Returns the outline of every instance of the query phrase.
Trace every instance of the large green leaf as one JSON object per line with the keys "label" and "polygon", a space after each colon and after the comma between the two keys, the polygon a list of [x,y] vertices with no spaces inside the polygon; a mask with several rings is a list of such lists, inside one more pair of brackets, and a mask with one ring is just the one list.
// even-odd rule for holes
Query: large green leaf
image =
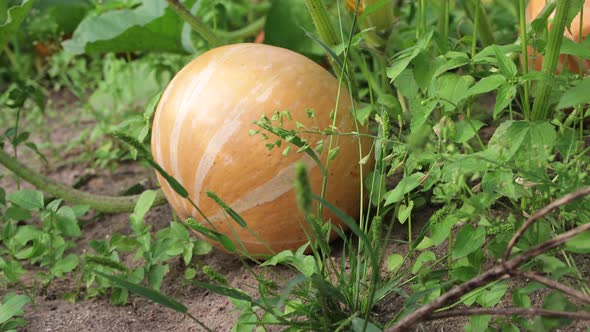
{"label": "large green leaf", "polygon": [[[133,9],[116,10],[88,17],[82,21],[74,33],[72,39],[63,43],[64,49],[68,52],[75,54],[109,52],[148,51],[158,51],[182,53],[189,52],[188,48],[184,46],[181,40],[181,32],[185,23],[167,5],[165,0],[143,0],[141,5]],[[190,8],[196,0],[187,0],[183,3]]]}
{"label": "large green leaf", "polygon": [[561,109],[566,108],[572,107],[581,104],[590,103],[590,94],[587,92],[590,91],[590,78],[585,78],[587,79],[582,80],[575,86],[566,91],[560,99],[557,108]]}
{"label": "large green leaf", "polygon": [[4,323],[13,317],[20,314],[22,315],[22,309],[26,304],[30,302],[29,297],[22,295],[16,295],[10,294],[5,297],[5,302],[0,305],[0,324]]}
{"label": "large green leaf", "polygon": [[12,7],[8,9],[5,21],[0,23],[0,47],[2,47],[18,30],[21,23],[25,18],[31,8],[33,1],[29,0],[23,0],[21,5]]}
{"label": "large green leaf", "polygon": [[56,23],[61,33],[68,34],[72,33],[83,19],[89,10],[91,10],[93,6],[89,0],[45,0],[41,1],[34,1],[33,10],[40,13],[38,17],[48,16]]}
{"label": "large green leaf", "polygon": [[286,48],[301,53],[308,55],[320,55],[324,54],[324,50],[320,45],[310,38],[306,36],[305,31],[316,31],[306,6],[306,0],[274,0],[268,13],[264,31],[265,33],[265,43],[272,45]]}

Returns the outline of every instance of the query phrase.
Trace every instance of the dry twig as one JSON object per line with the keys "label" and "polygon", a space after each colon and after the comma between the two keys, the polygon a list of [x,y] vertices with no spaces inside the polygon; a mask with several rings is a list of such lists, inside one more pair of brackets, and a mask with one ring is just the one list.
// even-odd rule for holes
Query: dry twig
{"label": "dry twig", "polygon": [[551,288],[562,292],[566,294],[576,298],[590,305],[590,295],[584,293],[574,289],[564,284],[554,280],[550,279],[538,274],[533,272],[521,271],[517,271],[516,274],[523,277],[528,278],[544,285]]}
{"label": "dry twig", "polygon": [[576,312],[558,311],[535,308],[517,308],[511,307],[509,308],[470,308],[445,311],[431,314],[430,316],[426,317],[426,320],[434,320],[455,317],[459,317],[479,315],[485,315],[504,316],[517,315],[533,317],[534,316],[541,316],[559,318],[566,318],[580,320],[590,320],[590,313],[586,312]]}
{"label": "dry twig", "polygon": [[505,251],[503,259],[505,261],[507,261],[513,248],[517,242],[527,229],[536,221],[547,215],[551,211],[563,205],[569,204],[571,202],[583,196],[590,194],[590,187],[586,187],[577,191],[564,196],[552,202],[537,212],[526,221],[514,235],[510,241]]}
{"label": "dry twig", "polygon": [[[445,312],[434,313],[437,309],[471,291],[485,285],[490,282],[518,274],[517,266],[545,252],[555,248],[563,244],[568,240],[577,235],[590,230],[590,224],[584,224],[540,244],[520,254],[509,260],[505,260],[483,273],[461,284],[454,287],[431,302],[421,307],[404,317],[393,326],[385,331],[389,332],[406,331],[415,324],[421,321],[442,318]],[[517,232],[511,240],[506,252],[509,254],[512,248],[526,229],[535,221],[543,217],[557,207],[567,204],[583,196],[590,194],[590,187],[586,187],[565,196],[551,203],[530,217]],[[578,319],[589,319],[586,313],[571,313],[525,308],[513,308],[513,312],[517,315],[516,309],[521,310],[521,314],[532,315],[545,313],[554,317],[560,317]],[[503,308],[480,308],[477,310],[488,310],[484,313],[493,315],[496,313],[501,314]]]}

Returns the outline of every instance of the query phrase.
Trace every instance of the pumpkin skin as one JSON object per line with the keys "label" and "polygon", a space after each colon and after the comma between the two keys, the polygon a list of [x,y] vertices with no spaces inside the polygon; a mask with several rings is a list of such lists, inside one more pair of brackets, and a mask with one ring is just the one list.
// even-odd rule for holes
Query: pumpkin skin
{"label": "pumpkin skin", "polygon": [[[586,0],[584,3],[584,15],[582,28],[580,31],[580,13],[572,20],[570,27],[565,29],[564,34],[565,37],[576,42],[580,42],[580,36],[584,41],[590,33],[590,0]],[[572,72],[580,74],[580,73],[587,74],[590,70],[590,60],[582,60],[581,62],[582,72],[580,72],[580,63],[577,57],[562,54],[559,56],[558,65],[558,72],[561,72],[565,65]],[[547,0],[530,0],[527,7],[526,16],[527,23],[529,23],[535,19],[546,5]],[[542,66],[543,57],[531,47],[529,46],[527,51],[529,55],[529,62],[535,70],[540,71]],[[552,13],[550,18],[554,17],[555,13]]]}
{"label": "pumpkin skin", "polygon": [[[295,162],[302,162],[306,165],[313,193],[320,194],[322,179],[321,171],[306,153],[296,153],[295,145],[286,157],[282,153],[289,143],[283,142],[281,148],[267,149],[266,144],[276,141],[277,137],[269,133],[269,140],[263,140],[260,135],[251,135],[248,131],[262,129],[253,123],[264,114],[270,118],[274,112],[288,110],[293,119],[285,121],[282,127],[289,130],[296,129],[295,120],[309,128],[327,129],[332,123],[330,113],[334,111],[338,94],[338,81],[325,69],[303,56],[286,49],[260,44],[234,44],[213,49],[199,56],[183,68],[173,79],[165,90],[157,107],[152,128],[152,153],[155,161],[186,188],[192,201],[203,211],[217,231],[240,241],[250,255],[270,254],[297,248],[308,241],[309,228],[297,205],[293,188]],[[328,170],[328,181],[326,199],[353,217],[359,214],[361,185],[359,159],[359,138],[348,136],[333,136],[340,151]],[[177,214],[183,219],[192,216],[204,226],[211,228],[188,201],[177,195],[165,180],[157,173],[158,180],[167,199]],[[348,93],[342,88],[335,125],[341,133],[356,131]],[[211,190],[244,218],[250,230],[239,227],[207,194]],[[313,148],[319,140],[324,140],[325,151],[328,145],[328,137],[315,134],[301,134]],[[343,224],[324,210],[324,220],[331,218],[331,223],[344,228]],[[372,142],[362,138],[363,153],[368,154]],[[319,156],[323,163],[327,161],[327,150]],[[315,111],[315,118],[308,117],[309,108]]]}

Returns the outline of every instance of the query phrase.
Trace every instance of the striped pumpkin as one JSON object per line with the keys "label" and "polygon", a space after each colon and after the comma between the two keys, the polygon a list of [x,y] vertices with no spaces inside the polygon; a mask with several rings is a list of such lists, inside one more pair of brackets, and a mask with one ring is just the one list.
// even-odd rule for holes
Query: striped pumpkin
{"label": "striped pumpkin", "polygon": [[[584,3],[582,29],[580,29],[580,15],[578,14],[573,20],[570,26],[565,28],[564,35],[565,37],[576,42],[580,42],[580,36],[583,41],[590,33],[590,0],[586,0]],[[590,60],[582,60],[581,63],[577,57],[566,55],[559,55],[558,71],[561,72],[564,66],[568,66],[569,70],[575,73],[580,73],[580,69],[582,69],[582,73],[587,74],[590,70]],[[546,5],[547,0],[530,0],[527,7],[526,14],[526,19],[529,23],[537,17]],[[541,70],[542,66],[543,58],[540,54],[538,54],[532,47],[528,46],[529,62],[535,70]],[[555,13],[551,13],[550,19],[554,17]]]}
{"label": "striped pumpkin", "polygon": [[[269,140],[262,140],[261,135],[251,135],[251,130],[261,130],[254,122],[266,114],[269,118],[276,111],[289,110],[293,120],[284,120],[283,129],[296,129],[295,121],[309,128],[329,128],[332,124],[331,114],[339,100],[335,125],[341,133],[355,131],[349,95],[343,88],[340,92],[338,81],[319,65],[301,55],[285,49],[261,44],[236,44],[216,48],[197,57],[176,75],[163,93],[155,114],[152,131],[152,151],[154,160],[187,189],[191,198],[218,231],[240,241],[251,255],[275,253],[287,249],[296,249],[308,240],[309,229],[296,204],[293,188],[295,162],[302,162],[307,166],[312,188],[316,195],[320,193],[322,180],[321,171],[306,153],[297,153],[297,146],[285,157],[282,152],[288,144],[284,141],[280,148],[269,150],[266,145],[278,138],[269,133]],[[360,210],[359,139],[349,136],[334,136],[339,152],[329,169],[326,199],[352,216],[357,216]],[[158,174],[158,179],[170,204],[181,218],[192,216],[204,226],[209,227],[189,202],[176,194],[165,180]],[[244,218],[250,230],[240,227],[207,195],[207,191],[213,192]],[[316,134],[302,134],[308,141],[311,147],[315,147],[319,140],[324,140],[326,148],[320,156],[325,164],[327,157],[328,137]],[[362,139],[362,152],[369,153],[370,141]],[[339,226],[343,225],[327,212],[323,216]],[[315,118],[308,117],[310,108],[315,111]]]}

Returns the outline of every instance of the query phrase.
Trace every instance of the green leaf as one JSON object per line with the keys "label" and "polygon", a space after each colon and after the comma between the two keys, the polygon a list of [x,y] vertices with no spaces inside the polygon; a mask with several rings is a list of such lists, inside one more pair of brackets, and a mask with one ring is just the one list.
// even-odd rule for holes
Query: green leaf
{"label": "green leaf", "polygon": [[215,203],[219,205],[237,224],[243,228],[247,228],[247,224],[243,218],[223,201],[223,200],[214,193],[210,191],[207,191],[206,193],[208,197],[209,197],[215,201]]}
{"label": "green leaf", "polygon": [[502,299],[506,293],[508,289],[508,284],[505,282],[501,282],[492,286],[490,289],[483,292],[478,295],[476,301],[479,304],[484,307],[492,307],[499,303]]}
{"label": "green leaf", "polygon": [[38,191],[30,189],[25,189],[18,191],[14,192],[7,195],[7,199],[13,203],[19,206],[28,210],[32,210],[41,209],[44,207],[44,203],[43,194]]}
{"label": "green leaf", "polygon": [[310,31],[316,31],[313,22],[308,12],[305,0],[283,0],[281,1],[272,1],[270,9],[266,15],[266,20],[264,29],[265,37],[265,44],[277,46],[289,49],[307,55],[321,55],[325,53],[322,47],[306,36],[303,29]]}
{"label": "green leaf", "polygon": [[587,231],[577,235],[569,240],[565,244],[565,249],[570,252],[582,254],[590,253],[590,231]]}
{"label": "green leaf", "polygon": [[563,38],[560,53],[563,54],[573,55],[582,59],[590,59],[590,55],[589,40],[587,39],[581,43],[575,42],[568,38]]}
{"label": "green leaf", "polygon": [[475,83],[472,87],[467,90],[466,96],[472,96],[490,92],[496,90],[500,86],[506,82],[506,78],[502,75],[498,74],[493,74],[486,77]]}
{"label": "green leaf", "polygon": [[451,112],[459,107],[460,102],[467,97],[467,93],[474,80],[472,76],[466,75],[460,75],[453,73],[448,73],[439,77],[436,82],[437,86],[436,96],[440,99],[440,103],[444,108],[446,112]]}
{"label": "green leaf", "polygon": [[516,94],[517,90],[515,86],[506,83],[506,84],[501,85],[499,89],[496,97],[496,101],[493,113],[493,118],[496,119],[502,112],[505,109],[511,104]]}
{"label": "green leaf", "polygon": [[76,214],[74,213],[73,209],[68,206],[63,206],[56,212],[57,224],[58,228],[59,228],[63,235],[70,237],[77,237],[81,235],[81,231],[76,218]]}
{"label": "green leaf", "polygon": [[[114,10],[97,15],[91,15],[85,18],[78,26],[71,39],[63,43],[64,50],[73,54],[110,52],[123,52],[152,51],[186,53],[191,51],[190,46],[183,46],[181,39],[182,30],[185,23],[164,1],[142,1],[138,7],[131,9]],[[195,0],[183,1],[189,9],[194,4]]]}
{"label": "green leaf", "polygon": [[[25,305],[30,302],[30,298],[26,296],[22,295],[13,295],[0,306],[0,325],[6,322],[13,317],[22,314],[22,310]],[[11,294],[7,294],[4,298],[8,298]]]}
{"label": "green leaf", "polygon": [[309,255],[302,255],[298,254],[300,255],[296,255],[293,261],[293,265],[295,266],[297,270],[307,277],[311,277],[316,271],[316,265],[314,257]]}
{"label": "green leaf", "polygon": [[417,241],[421,241],[415,246],[415,249],[419,250],[423,250],[431,247],[435,244],[434,243],[429,237],[425,236],[420,239],[416,239],[416,243]]}
{"label": "green leaf", "polygon": [[157,303],[167,307],[173,310],[181,313],[186,314],[188,311],[187,307],[181,303],[175,300],[156,290],[145,287],[128,281],[117,276],[112,276],[99,271],[94,271],[94,273],[107,279],[117,285],[132,292],[151,300]]}
{"label": "green leaf", "polygon": [[455,134],[452,140],[457,143],[465,143],[476,135],[480,128],[486,124],[478,120],[464,120],[466,121],[455,122]]}
{"label": "green leaf", "polygon": [[157,264],[151,266],[148,273],[148,283],[149,287],[156,290],[160,290],[161,284],[163,280],[164,277],[169,270],[169,266],[167,265],[163,265]]}
{"label": "green leaf", "polygon": [[201,225],[194,219],[189,217],[185,220],[185,224],[190,228],[205,236],[206,237],[211,239],[221,244],[227,251],[231,252],[235,252],[236,246],[234,242],[230,238],[225,235],[215,231],[209,229]]}
{"label": "green leaf", "polygon": [[392,254],[387,257],[387,269],[389,272],[397,270],[403,263],[404,259],[403,255],[397,254]]}
{"label": "green leaf", "polygon": [[425,251],[420,254],[416,260],[413,267],[412,268],[412,273],[415,274],[427,263],[436,260],[436,255],[431,251]]}
{"label": "green leaf", "polygon": [[32,215],[30,211],[20,207],[21,206],[15,205],[11,205],[5,212],[5,217],[9,218],[16,221],[22,221],[27,220],[32,218]]}
{"label": "green leaf", "polygon": [[417,84],[421,90],[426,90],[430,85],[432,83],[434,74],[436,70],[447,63],[447,59],[445,59],[443,55],[433,58],[424,53],[420,53],[413,61],[414,66],[413,70],[414,72],[414,78]]}
{"label": "green leaf", "polygon": [[352,331],[355,332],[381,332],[382,330],[372,323],[368,322],[363,319],[359,317],[354,317],[351,323]]}
{"label": "green leaf", "polygon": [[420,129],[426,122],[435,108],[438,104],[438,100],[433,99],[426,101],[418,101],[418,99],[413,100],[411,103],[412,117],[410,127],[411,131],[415,132]]}
{"label": "green leaf", "polygon": [[355,108],[354,113],[355,119],[363,126],[367,124],[370,115],[372,111],[373,110],[372,105],[367,105],[359,108]]}
{"label": "green leaf", "polygon": [[0,23],[0,48],[3,48],[6,43],[14,36],[18,30],[20,25],[27,15],[31,8],[34,1],[30,0],[23,0],[20,5],[15,6],[8,8],[6,16],[6,21]]}
{"label": "green leaf", "polygon": [[404,204],[400,205],[399,210],[398,208],[397,218],[400,223],[400,224],[404,224],[411,214],[412,210],[414,206],[414,201],[410,200],[408,207]]}
{"label": "green leaf", "polygon": [[444,63],[436,68],[433,74],[433,79],[444,73],[450,70],[455,69],[468,64],[470,62],[469,57],[466,53],[453,51],[448,51],[444,56]]}
{"label": "green leaf", "polygon": [[471,279],[476,276],[477,276],[479,272],[478,269],[477,269],[472,266],[458,266],[460,267],[453,268],[453,269],[450,273],[451,276],[455,279],[460,282],[464,282]]}
{"label": "green leaf", "polygon": [[516,53],[520,52],[520,45],[514,44],[510,44],[508,45],[499,46],[497,45],[492,45],[488,46],[474,56],[472,60],[473,64],[491,64],[496,65],[498,62],[496,53],[497,54],[498,50],[501,54]]}
{"label": "green leaf", "polygon": [[504,53],[502,51],[498,46],[494,46],[494,50],[500,71],[503,75],[509,78],[516,77],[518,70],[514,62]]}
{"label": "green leaf", "polygon": [[[559,311],[567,311],[572,312],[576,311],[576,307],[564,294],[554,291],[544,297],[542,308],[545,309]],[[545,330],[553,330],[567,326],[571,323],[571,319],[555,318],[543,317],[539,317],[535,319],[535,324],[537,327],[541,327]]]}
{"label": "green leaf", "polygon": [[404,96],[411,100],[416,100],[419,90],[419,88],[415,79],[413,70],[410,68],[406,68],[398,77],[393,83],[394,87]]}
{"label": "green leaf", "polygon": [[532,122],[526,121],[505,121],[499,126],[488,144],[488,150],[483,153],[488,154],[487,158],[492,159],[496,162],[505,162],[514,158],[518,167],[522,167],[529,170],[538,169],[542,173],[540,170],[548,167],[548,163],[553,153],[553,149],[557,141],[557,136],[556,129],[549,122],[543,121]]}
{"label": "green leaf", "polygon": [[245,293],[235,288],[205,283],[197,281],[191,280],[190,282],[195,285],[199,287],[207,289],[215,293],[235,299],[240,300],[246,301],[252,303],[253,303],[253,299]]}
{"label": "green leaf", "polygon": [[580,82],[580,83],[566,91],[560,99],[556,108],[561,109],[568,108],[582,104],[586,104],[590,103],[590,78],[586,78]]}
{"label": "green leaf", "polygon": [[479,315],[475,316],[471,316],[469,319],[469,324],[465,326],[464,331],[467,332],[486,332],[490,321],[491,321],[492,317],[491,315]]}
{"label": "green leaf", "polygon": [[143,219],[146,213],[148,212],[152,205],[154,201],[156,196],[156,192],[153,190],[145,190],[140,196],[134,208],[134,213],[135,217],[139,219]]}
{"label": "green leaf", "polygon": [[473,252],[480,249],[485,241],[486,230],[482,227],[475,228],[472,224],[465,224],[457,234],[452,254],[452,259],[458,259],[464,257]]}
{"label": "green leaf", "polygon": [[433,35],[432,29],[430,32],[422,36],[415,46],[408,48],[396,55],[394,61],[390,67],[386,71],[387,77],[390,78],[391,82],[395,81],[400,74],[406,69],[412,60],[416,57],[424,50],[429,46]]}
{"label": "green leaf", "polygon": [[79,260],[77,256],[73,254],[69,254],[69,255],[62,259],[57,261],[57,262],[51,269],[51,273],[58,277],[64,276],[62,275],[64,274],[73,271],[79,264]]}
{"label": "green leaf", "polygon": [[400,201],[404,198],[405,195],[413,190],[419,186],[424,174],[420,172],[418,172],[411,175],[405,177],[398,183],[394,189],[384,194],[385,201],[384,205],[386,206]]}
{"label": "green leaf", "polygon": [[[28,272],[15,260],[9,260],[2,269],[2,271],[10,283],[16,283],[25,272]],[[2,312],[3,311],[0,311],[0,316]]]}
{"label": "green leaf", "polygon": [[278,264],[285,263],[289,263],[293,261],[294,256],[292,251],[290,250],[284,250],[273,256],[269,259],[259,265],[262,266],[274,266]]}

